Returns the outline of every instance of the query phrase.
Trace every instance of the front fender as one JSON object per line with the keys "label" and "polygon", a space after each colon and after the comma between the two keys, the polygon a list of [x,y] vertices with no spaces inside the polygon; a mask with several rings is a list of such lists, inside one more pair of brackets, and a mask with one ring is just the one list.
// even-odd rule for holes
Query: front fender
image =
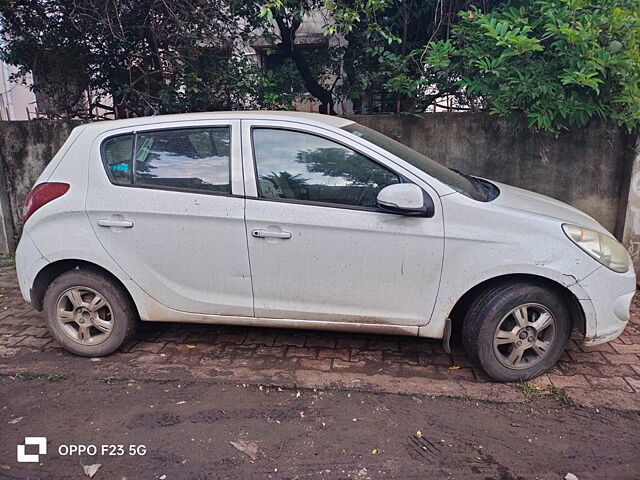
{"label": "front fender", "polygon": [[[471,273],[466,276],[459,276],[455,282],[452,278],[445,278],[444,273],[437,301],[430,319],[427,324],[419,326],[418,336],[432,338],[442,338],[444,334],[445,322],[450,315],[454,307],[463,296],[472,289],[486,282],[513,275],[525,275],[552,281],[569,290],[580,304],[584,312],[587,331],[595,331],[595,312],[588,295],[579,283],[579,279],[571,275],[568,275],[549,267],[525,264],[518,265],[517,264]],[[594,266],[593,272],[600,267]],[[587,276],[592,272],[583,276],[583,278]]]}

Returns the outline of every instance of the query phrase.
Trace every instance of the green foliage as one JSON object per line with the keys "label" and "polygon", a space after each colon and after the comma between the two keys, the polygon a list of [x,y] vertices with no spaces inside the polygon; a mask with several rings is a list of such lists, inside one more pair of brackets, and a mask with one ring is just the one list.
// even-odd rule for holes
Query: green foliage
{"label": "green foliage", "polygon": [[363,113],[375,111],[408,111],[421,110],[421,106],[430,103],[422,101],[431,96],[425,90],[426,83],[420,62],[421,47],[436,33],[431,22],[438,4],[436,0],[415,1],[407,0],[357,0],[350,2],[328,2],[335,19],[330,30],[345,37],[349,44],[349,50],[346,54],[345,69],[346,77],[341,89],[343,95],[352,99],[357,110]]}
{"label": "green foliage", "polygon": [[89,115],[84,100],[88,91],[95,102],[90,108],[100,103],[100,97],[113,100],[114,112],[118,117],[180,112],[229,109],[260,106],[267,102],[260,71],[255,64],[234,49],[234,42],[246,40],[253,25],[251,21],[260,11],[255,2],[203,0],[118,0],[85,0],[78,2],[63,0],[4,0],[0,5],[2,43],[0,52],[7,62],[19,66],[18,79],[33,73],[35,91],[47,99],[46,112],[51,117],[73,117]]}
{"label": "green foliage", "polygon": [[26,75],[32,73],[39,87],[36,91],[47,99],[47,108],[67,116],[74,116],[78,111],[89,75],[89,52],[83,43],[83,33],[76,29],[71,17],[73,5],[68,2],[60,2],[36,0],[23,0],[19,2],[6,1],[0,2],[1,32],[7,45],[0,53],[5,62],[18,66],[17,80],[26,80]]}
{"label": "green foliage", "polygon": [[452,40],[434,42],[426,47],[425,63],[439,75],[439,86],[455,86],[494,114],[507,114],[520,111],[526,113],[531,127],[557,132],[573,125],[583,126],[593,117],[604,118],[631,131],[640,127],[640,2],[636,0],[541,0],[506,6],[485,14],[475,9],[461,13],[462,21],[454,28]]}
{"label": "green foliage", "polygon": [[[632,131],[640,126],[640,0],[327,0],[107,0],[5,0],[0,5],[2,42],[0,53],[7,62],[19,67],[18,77],[34,74],[35,90],[47,99],[48,114],[71,117],[82,115],[85,92],[113,99],[119,116],[192,111],[250,108],[290,109],[303,99],[318,99],[326,112],[333,112],[333,103],[350,98],[357,113],[385,112],[425,112],[437,99],[453,95],[457,107],[487,110],[498,115],[525,113],[532,128],[558,132],[573,125],[584,125],[596,116]],[[324,32],[330,46],[313,50],[302,46],[296,36],[303,21],[324,18]],[[284,58],[276,69],[260,67],[237,48],[259,41]]]}
{"label": "green foliage", "polygon": [[326,2],[334,20],[329,31],[344,36],[349,43],[349,49],[345,56],[345,81],[340,92],[353,100],[355,108],[363,113],[375,111],[424,112],[436,99],[455,92],[457,88],[444,82],[441,74],[424,63],[425,46],[435,41],[448,39],[451,27],[460,20],[457,13],[460,8],[476,4],[483,9],[489,9],[504,2],[493,0],[355,0],[343,2],[335,0]]}

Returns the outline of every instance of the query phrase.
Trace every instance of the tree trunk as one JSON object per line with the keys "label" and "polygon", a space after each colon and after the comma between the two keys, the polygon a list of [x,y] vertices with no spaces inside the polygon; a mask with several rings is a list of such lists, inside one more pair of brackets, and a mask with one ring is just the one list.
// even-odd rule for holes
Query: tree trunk
{"label": "tree trunk", "polygon": [[321,85],[311,70],[301,50],[295,44],[295,34],[301,23],[299,20],[292,20],[291,25],[287,25],[285,19],[277,14],[274,18],[280,31],[282,43],[280,47],[282,52],[291,58],[299,72],[308,91],[321,102],[320,113],[335,115],[336,113],[333,106],[333,98],[331,92]]}

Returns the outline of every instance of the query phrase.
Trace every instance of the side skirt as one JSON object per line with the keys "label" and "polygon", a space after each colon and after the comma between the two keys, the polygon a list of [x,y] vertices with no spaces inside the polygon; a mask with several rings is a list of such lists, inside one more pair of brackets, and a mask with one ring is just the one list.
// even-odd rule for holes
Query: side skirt
{"label": "side skirt", "polygon": [[363,333],[386,334],[409,336],[418,336],[419,326],[376,324],[341,322],[333,322],[309,320],[303,320],[272,318],[211,315],[204,315],[181,312],[175,312],[176,314],[170,318],[162,318],[151,320],[147,319],[143,321],[149,321],[191,323],[218,324],[263,327],[268,327],[298,329],[307,329]]}

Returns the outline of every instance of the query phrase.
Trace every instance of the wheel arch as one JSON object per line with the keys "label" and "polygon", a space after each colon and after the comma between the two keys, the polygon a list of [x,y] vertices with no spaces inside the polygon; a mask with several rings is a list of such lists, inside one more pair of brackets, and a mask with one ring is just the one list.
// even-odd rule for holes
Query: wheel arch
{"label": "wheel arch", "polygon": [[47,289],[53,280],[65,272],[77,269],[87,269],[99,272],[111,279],[114,283],[118,285],[129,299],[136,310],[137,315],[139,313],[136,303],[131,294],[122,281],[107,269],[95,263],[79,259],[63,259],[48,264],[39,271],[34,280],[31,289],[31,304],[37,311],[42,311],[44,297]]}
{"label": "wheel arch", "polygon": [[452,321],[453,332],[458,334],[461,328],[465,313],[474,300],[486,290],[502,283],[509,283],[520,282],[543,286],[554,290],[560,293],[570,311],[572,324],[572,329],[576,329],[584,335],[586,331],[586,317],[582,307],[578,299],[570,289],[558,282],[550,278],[532,274],[505,274],[485,280],[470,289],[460,297],[451,310],[449,317]]}

